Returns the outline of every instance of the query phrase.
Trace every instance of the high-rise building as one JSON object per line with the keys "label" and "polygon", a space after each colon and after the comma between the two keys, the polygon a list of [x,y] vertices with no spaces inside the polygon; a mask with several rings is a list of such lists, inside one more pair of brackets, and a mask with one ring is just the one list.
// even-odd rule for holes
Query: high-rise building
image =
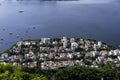
{"label": "high-rise building", "polygon": [[66,48],[67,47],[67,43],[68,43],[67,37],[63,37],[62,41],[63,45],[63,48]]}

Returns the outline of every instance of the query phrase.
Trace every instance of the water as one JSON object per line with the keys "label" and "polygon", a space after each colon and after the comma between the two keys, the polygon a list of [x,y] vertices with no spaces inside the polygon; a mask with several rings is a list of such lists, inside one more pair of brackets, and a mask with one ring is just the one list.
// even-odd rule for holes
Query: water
{"label": "water", "polygon": [[120,18],[120,1],[118,0],[91,0],[71,1],[51,1],[27,0],[18,0],[20,1],[12,0],[0,0],[1,5],[0,6],[0,51],[3,51],[7,49],[12,45],[18,41],[22,40],[23,39],[37,39],[43,37],[63,37],[61,36],[75,37],[92,38],[103,41],[107,42],[116,46],[120,45]]}

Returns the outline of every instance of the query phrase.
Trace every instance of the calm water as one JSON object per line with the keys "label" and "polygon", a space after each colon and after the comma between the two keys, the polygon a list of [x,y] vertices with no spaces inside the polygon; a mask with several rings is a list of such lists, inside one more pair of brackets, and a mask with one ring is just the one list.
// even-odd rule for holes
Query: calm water
{"label": "calm water", "polygon": [[109,0],[91,0],[71,1],[54,1],[48,2],[50,1],[29,0],[31,1],[25,0],[21,1],[11,0],[0,0],[0,51],[3,51],[7,49],[12,45],[18,41],[22,39],[35,39],[43,37],[63,37],[61,36],[75,37],[92,38],[103,41],[107,42],[116,46],[118,46],[120,43],[120,1],[118,0],[113,0],[115,1]]}

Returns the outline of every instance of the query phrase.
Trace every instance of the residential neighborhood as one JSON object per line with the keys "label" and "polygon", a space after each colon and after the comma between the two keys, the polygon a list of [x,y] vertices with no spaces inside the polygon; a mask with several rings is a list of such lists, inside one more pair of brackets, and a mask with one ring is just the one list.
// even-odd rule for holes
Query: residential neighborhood
{"label": "residential neighborhood", "polygon": [[55,69],[64,67],[79,66],[85,66],[96,67],[101,67],[108,63],[109,63],[113,64],[113,68],[115,66],[119,67],[120,65],[120,50],[118,49],[116,49],[112,46],[103,42],[90,39],[74,38],[70,38],[64,37],[62,38],[42,38],[38,40],[26,40],[17,42],[16,44],[12,46],[9,50],[4,53],[2,53],[0,58],[0,62],[4,64],[9,63],[13,65],[13,66],[17,66],[34,67],[38,67],[42,69]]}

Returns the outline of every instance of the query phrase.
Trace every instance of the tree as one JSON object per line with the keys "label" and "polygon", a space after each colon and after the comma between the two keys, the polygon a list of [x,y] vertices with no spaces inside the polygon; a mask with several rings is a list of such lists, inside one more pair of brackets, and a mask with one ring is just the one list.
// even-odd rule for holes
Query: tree
{"label": "tree", "polygon": [[48,79],[44,76],[43,75],[35,77],[31,80],[46,80]]}
{"label": "tree", "polygon": [[0,80],[8,80],[9,71],[5,71],[5,72],[0,74]]}

